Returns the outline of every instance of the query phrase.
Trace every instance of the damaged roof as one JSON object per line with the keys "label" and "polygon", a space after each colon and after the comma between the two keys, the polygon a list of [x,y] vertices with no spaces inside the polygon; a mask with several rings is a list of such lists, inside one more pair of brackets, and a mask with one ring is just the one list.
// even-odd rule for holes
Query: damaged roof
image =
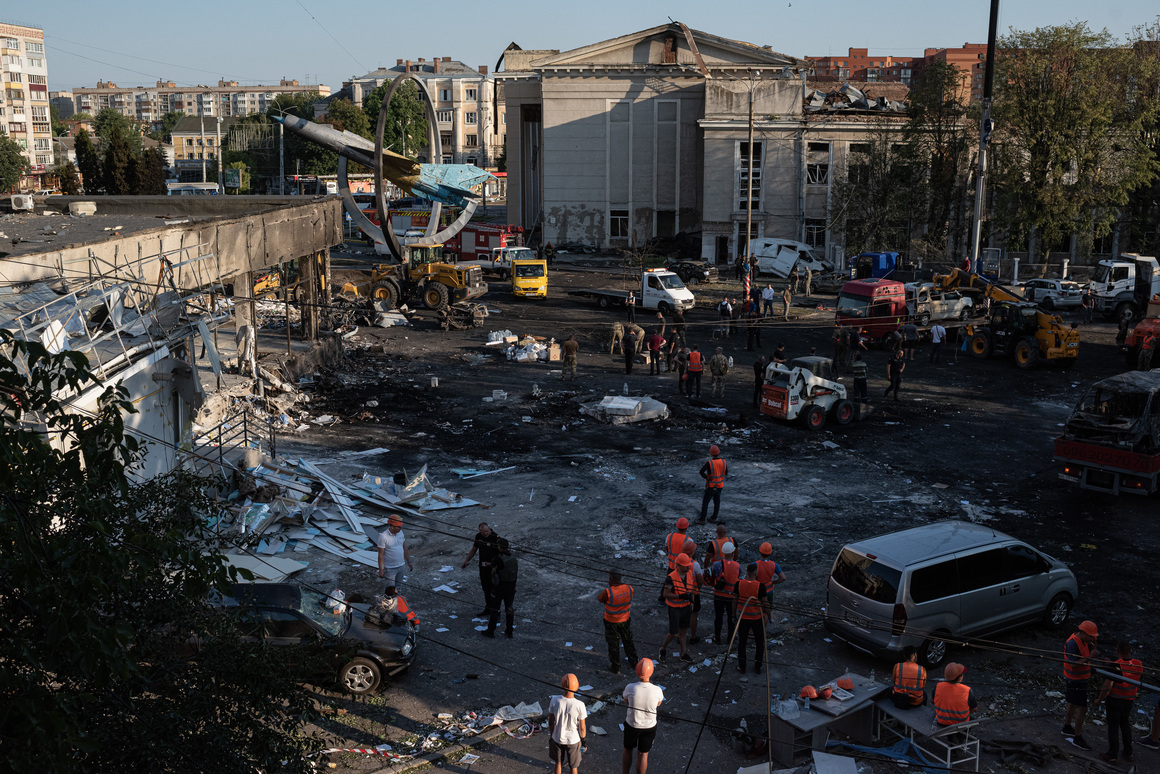
{"label": "damaged roof", "polygon": [[807,92],[803,106],[806,113],[861,112],[881,112],[906,113],[909,90],[905,84],[890,82],[854,82],[825,78],[812,78],[807,81],[807,88],[812,87],[812,91]]}

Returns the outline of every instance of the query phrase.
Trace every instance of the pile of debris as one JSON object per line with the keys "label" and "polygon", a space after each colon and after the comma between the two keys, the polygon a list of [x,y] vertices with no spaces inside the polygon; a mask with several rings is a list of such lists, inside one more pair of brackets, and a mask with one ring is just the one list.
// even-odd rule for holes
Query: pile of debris
{"label": "pile of debris", "polygon": [[530,335],[517,336],[506,330],[490,332],[486,346],[501,346],[507,359],[519,362],[559,362],[562,358],[561,348],[554,338]]}
{"label": "pile of debris", "polygon": [[581,403],[580,412],[608,424],[624,424],[657,419],[667,419],[670,415],[668,405],[650,397],[607,396],[598,402]]}
{"label": "pile of debris", "polygon": [[[825,88],[830,84],[815,83],[816,88],[805,97],[805,112],[852,112],[856,111],[904,113],[908,108],[905,100],[906,88],[901,84],[897,85],[903,88],[896,90],[892,88],[893,84],[868,83],[866,92],[857,88],[847,82],[836,88]],[[879,93],[875,95],[868,93],[871,89]],[[893,95],[904,98],[894,100]]]}

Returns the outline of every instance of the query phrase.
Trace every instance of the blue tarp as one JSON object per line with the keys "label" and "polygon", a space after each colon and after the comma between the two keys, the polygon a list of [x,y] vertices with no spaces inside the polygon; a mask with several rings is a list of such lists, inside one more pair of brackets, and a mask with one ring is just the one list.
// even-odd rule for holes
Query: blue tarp
{"label": "blue tarp", "polygon": [[827,747],[841,747],[859,752],[879,755],[916,766],[925,767],[920,770],[928,774],[941,774],[947,772],[948,768],[939,763],[930,761],[909,739],[902,739],[888,747],[869,747],[841,741],[832,740],[827,743]]}

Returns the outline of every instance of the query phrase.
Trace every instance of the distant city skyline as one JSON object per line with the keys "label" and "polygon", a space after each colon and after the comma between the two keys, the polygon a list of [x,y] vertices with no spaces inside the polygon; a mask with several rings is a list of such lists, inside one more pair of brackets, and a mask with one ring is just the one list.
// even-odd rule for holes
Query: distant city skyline
{"label": "distant city skyline", "polygon": [[[215,85],[220,78],[247,84],[276,84],[283,78],[340,89],[343,81],[402,59],[449,56],[473,67],[493,67],[510,42],[527,49],[571,49],[678,20],[694,29],[763,46],[794,57],[842,55],[850,48],[868,48],[874,55],[920,56],[924,49],[986,42],[989,0],[953,4],[914,4],[889,0],[872,6],[850,0],[833,0],[823,5],[807,0],[787,0],[761,5],[733,0],[720,0],[711,8],[686,0],[632,5],[595,0],[582,4],[583,15],[544,10],[544,5],[521,0],[482,6],[454,0],[439,5],[440,14],[410,3],[390,12],[382,4],[359,1],[342,4],[343,16],[318,0],[260,0],[243,4],[206,0],[193,6],[150,5],[144,16],[139,3],[110,0],[98,6],[69,2],[22,7],[19,17],[0,20],[44,28],[50,90],[57,91],[95,85],[98,80],[127,85],[150,85],[160,79],[183,85]],[[1086,20],[1093,30],[1105,28],[1121,39],[1136,26],[1157,23],[1156,5],[1138,0],[1094,5],[1076,0],[1000,5],[1000,32]],[[435,27],[429,34],[420,29],[424,23]]]}

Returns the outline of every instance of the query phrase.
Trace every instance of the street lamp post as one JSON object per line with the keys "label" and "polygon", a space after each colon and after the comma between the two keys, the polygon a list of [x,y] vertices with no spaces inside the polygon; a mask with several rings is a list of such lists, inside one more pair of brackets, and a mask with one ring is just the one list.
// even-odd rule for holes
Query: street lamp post
{"label": "street lamp post", "polygon": [[[748,124],[747,167],[747,194],[745,246],[746,261],[752,266],[752,208],[753,178],[754,143],[754,92],[756,79],[760,77],[760,71],[751,71],[748,106]],[[747,274],[745,281],[748,286],[748,275]]]}

